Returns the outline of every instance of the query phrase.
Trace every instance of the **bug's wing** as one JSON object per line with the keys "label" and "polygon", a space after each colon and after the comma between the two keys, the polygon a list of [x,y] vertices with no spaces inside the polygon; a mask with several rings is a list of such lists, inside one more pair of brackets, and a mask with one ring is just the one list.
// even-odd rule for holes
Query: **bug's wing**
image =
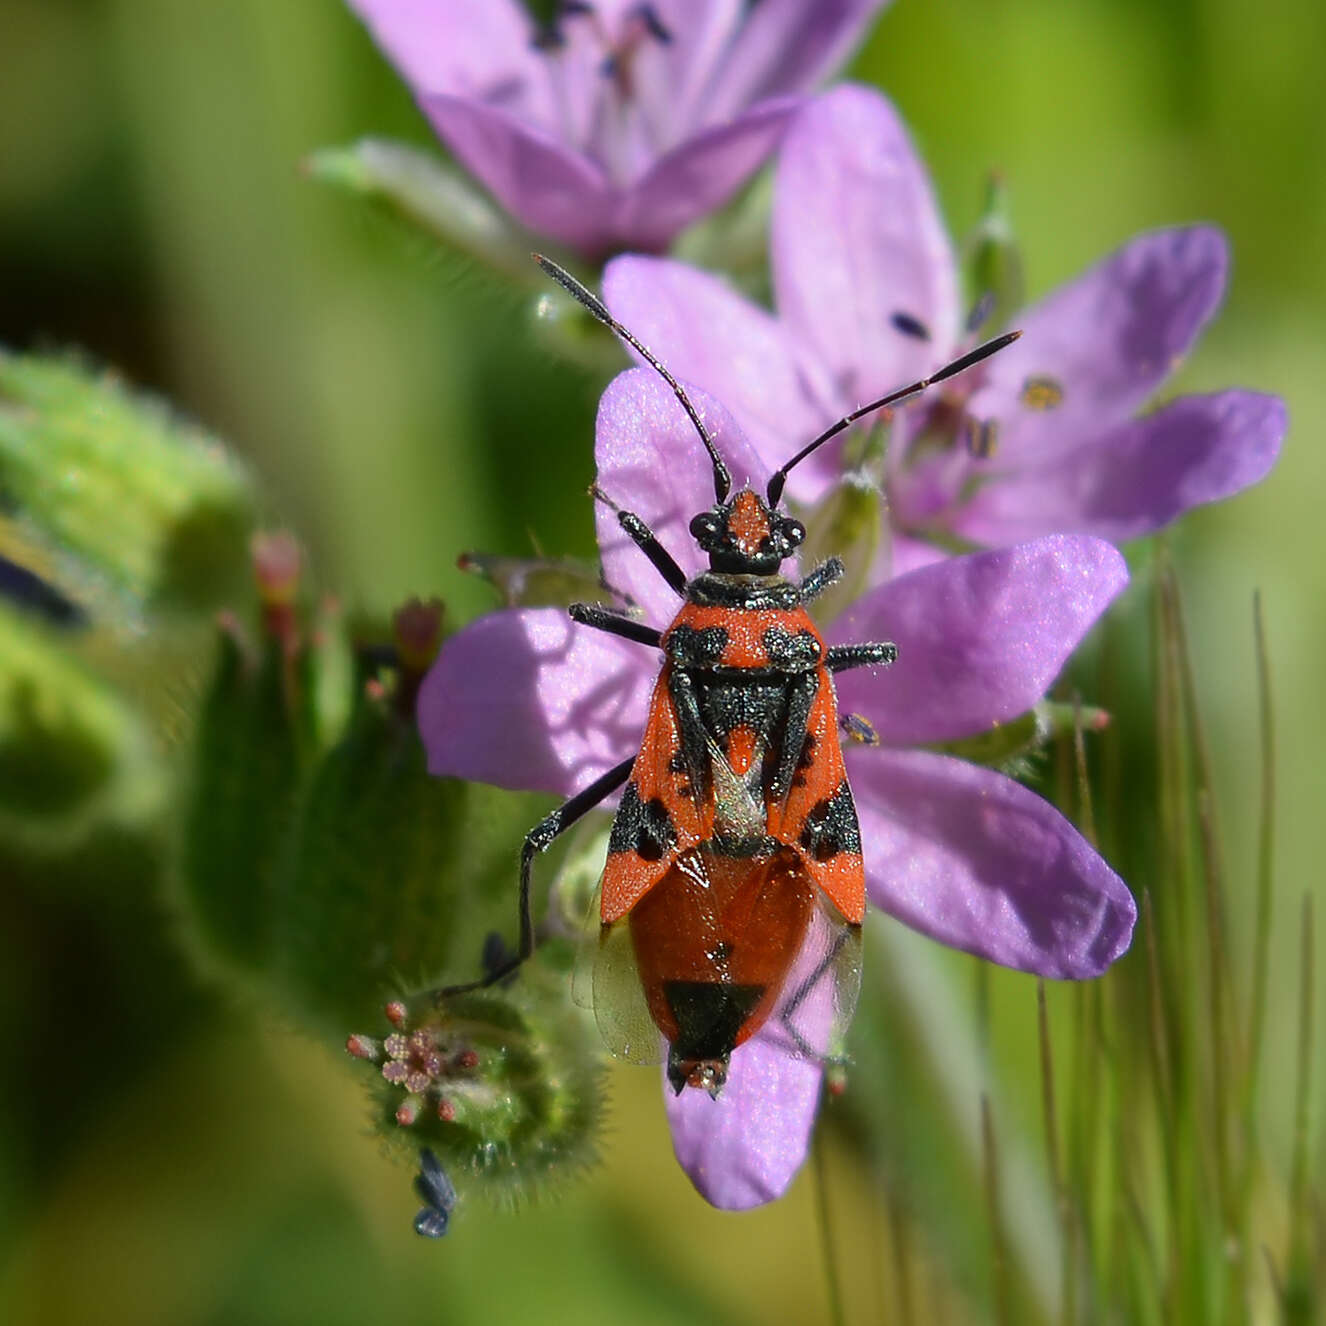
{"label": "bug's wing", "polygon": [[627,917],[607,926],[600,923],[601,899],[596,891],[584,924],[573,973],[572,997],[580,1008],[592,1009],[605,1046],[615,1057],[642,1064],[657,1064],[665,1053],[661,1035],[651,1017],[642,985]]}
{"label": "bug's wing", "polygon": [[593,1004],[596,1020],[605,1045],[614,1056],[638,1064],[656,1064],[662,1059],[664,1052],[663,1037],[651,1015],[643,988],[627,917],[601,928],[595,951],[592,974]]}
{"label": "bug's wing", "polygon": [[861,926],[847,923],[836,908],[822,898],[813,915],[803,944],[760,1037],[779,1043],[788,1053],[829,1063],[842,1061],[845,1036],[856,1007],[861,978]]}
{"label": "bug's wing", "polygon": [[676,712],[668,687],[669,668],[664,668],[655,687],[642,744],[614,819],[602,883],[601,920],[607,925],[624,917],[639,900],[665,874],[678,855],[703,841],[707,834],[706,817],[712,821],[712,808],[698,805],[680,757],[681,743]]}
{"label": "bug's wing", "polygon": [[770,807],[770,834],[801,853],[811,877],[848,923],[859,925],[865,917],[865,888],[860,830],[851,789],[847,781],[839,737],[836,700],[831,677],[824,671],[808,721],[809,763],[800,770],[781,809]]}

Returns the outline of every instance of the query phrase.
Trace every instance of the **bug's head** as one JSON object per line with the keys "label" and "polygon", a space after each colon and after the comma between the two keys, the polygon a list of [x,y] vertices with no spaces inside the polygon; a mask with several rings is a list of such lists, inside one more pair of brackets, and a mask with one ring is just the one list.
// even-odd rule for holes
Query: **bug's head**
{"label": "bug's head", "polygon": [[690,524],[690,531],[701,549],[708,554],[711,571],[727,573],[763,575],[776,575],[780,565],[805,541],[806,529],[800,521],[776,511],[751,489],[743,488],[730,501],[716,503],[713,508],[696,516]]}

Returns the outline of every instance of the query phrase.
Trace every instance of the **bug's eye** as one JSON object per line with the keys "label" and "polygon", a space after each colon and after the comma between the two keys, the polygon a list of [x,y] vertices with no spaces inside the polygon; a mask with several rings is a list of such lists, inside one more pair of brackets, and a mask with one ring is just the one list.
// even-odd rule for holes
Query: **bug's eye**
{"label": "bug's eye", "polygon": [[693,518],[690,524],[690,532],[695,539],[702,543],[713,537],[717,530],[718,524],[712,513],[702,512]]}
{"label": "bug's eye", "polygon": [[783,531],[790,545],[794,547],[801,545],[805,540],[807,532],[803,523],[795,519],[788,519],[783,522]]}

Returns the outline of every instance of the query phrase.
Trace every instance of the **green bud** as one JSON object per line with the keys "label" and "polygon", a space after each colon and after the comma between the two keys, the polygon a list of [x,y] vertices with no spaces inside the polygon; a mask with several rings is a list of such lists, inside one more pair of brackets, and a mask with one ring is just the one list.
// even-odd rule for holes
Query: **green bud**
{"label": "green bud", "polygon": [[1084,732],[1102,731],[1109,723],[1109,714],[1100,708],[1047,701],[1043,701],[1032,709],[983,733],[951,742],[934,743],[928,748],[979,764],[1013,773],[1024,767],[1026,760],[1059,736],[1071,736],[1079,724]]}
{"label": "green bud", "polygon": [[504,607],[567,606],[573,602],[596,601],[604,597],[605,587],[596,567],[587,560],[571,558],[518,558],[467,551],[458,560],[458,567],[479,576],[495,589]]}
{"label": "green bud", "polygon": [[432,154],[401,143],[377,139],[363,139],[347,146],[322,148],[305,159],[304,170],[309,177],[368,200],[446,246],[460,250],[530,288],[542,288],[537,268],[529,259],[534,240],[455,167]]}
{"label": "green bud", "polygon": [[422,1146],[432,1147],[452,1177],[477,1180],[486,1194],[510,1202],[534,1195],[580,1172],[596,1158],[596,1135],[602,1117],[604,1053],[593,1020],[570,1005],[564,976],[551,974],[530,962],[512,985],[455,997],[438,1006],[426,995],[386,1007],[393,1030],[381,1039],[352,1034],[346,1048],[371,1074],[374,1122],[386,1138],[413,1154]]}
{"label": "green bud", "polygon": [[122,698],[69,653],[59,632],[0,603],[0,836],[35,854],[61,853],[77,845],[93,826],[112,822],[123,827],[151,823],[160,808],[164,791],[163,777],[150,741],[138,715]]}
{"label": "green bud", "polygon": [[991,174],[988,181],[984,211],[974,230],[965,241],[963,254],[968,288],[974,302],[969,334],[978,339],[985,334],[1008,326],[1024,302],[1024,276],[1020,248],[1014,238],[1008,214],[1006,186],[999,174]]}
{"label": "green bud", "polygon": [[129,392],[112,374],[94,372],[70,359],[0,354],[0,497],[13,506],[29,537],[54,550],[62,569],[108,583],[148,607],[205,608],[238,591],[246,569],[245,547],[252,516],[252,495],[244,472],[215,439],[173,417],[161,403]]}
{"label": "green bud", "polygon": [[292,661],[281,639],[266,637],[257,655],[232,619],[225,620],[220,631],[215,672],[196,724],[193,773],[185,807],[179,880],[198,934],[210,952],[246,970],[262,967],[269,953],[274,926],[273,912],[302,784],[299,733],[291,702]]}
{"label": "green bud", "polygon": [[468,977],[478,965],[484,899],[498,900],[494,923],[514,922],[519,843],[536,816],[524,799],[487,787],[431,776],[413,720],[398,713],[389,695],[376,686],[360,700],[343,740],[319,763],[292,844],[288,874],[278,898],[271,966],[289,997],[313,1018],[337,1027],[364,1020],[400,977],[423,982],[450,971]]}
{"label": "green bud", "polygon": [[876,480],[865,470],[855,470],[845,474],[823,500],[803,518],[808,534],[799,560],[807,571],[830,556],[838,556],[845,565],[845,575],[814,602],[814,614],[820,622],[829,623],[868,588],[870,571],[876,557],[884,529],[883,498]]}

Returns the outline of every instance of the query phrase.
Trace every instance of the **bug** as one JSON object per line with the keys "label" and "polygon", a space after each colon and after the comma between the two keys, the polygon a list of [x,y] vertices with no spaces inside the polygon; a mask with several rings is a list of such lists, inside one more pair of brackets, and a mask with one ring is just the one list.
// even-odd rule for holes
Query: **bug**
{"label": "bug", "polygon": [[[900,403],[992,355],[1018,337],[1013,331],[983,343],[929,376],[855,409],[818,435],[771,475],[763,496],[747,486],[733,494],[731,475],[693,402],[665,366],[588,289],[553,261],[535,254],[545,272],[640,355],[670,387],[705,449],[713,471],[715,504],[692,519],[689,532],[708,559],[708,570],[690,580],[644,520],[596,490],[623,530],[682,602],[664,631],[599,605],[573,604],[568,611],[575,622],[660,651],[662,659],[639,752],[605,773],[536,825],[525,838],[521,856],[518,951],[477,981],[438,992],[441,998],[507,978],[534,950],[530,904],[532,861],[562,833],[620,789],[600,891],[600,970],[630,969],[649,1021],[609,1039],[667,1042],[667,1075],[674,1092],[697,1087],[716,1097],[726,1082],[731,1052],[774,1020],[801,1054],[828,1057],[823,1017],[812,1018],[820,1032],[799,1029],[797,1013],[818,1001],[827,975],[846,988],[859,973],[859,933],[866,908],[860,828],[844,765],[833,676],[850,668],[891,664],[898,652],[889,641],[828,647],[806,607],[845,573],[841,560],[831,557],[798,581],[780,573],[807,536],[803,523],[778,509],[790,470],[868,413]],[[834,990],[838,1014],[849,1015],[854,993]]]}

